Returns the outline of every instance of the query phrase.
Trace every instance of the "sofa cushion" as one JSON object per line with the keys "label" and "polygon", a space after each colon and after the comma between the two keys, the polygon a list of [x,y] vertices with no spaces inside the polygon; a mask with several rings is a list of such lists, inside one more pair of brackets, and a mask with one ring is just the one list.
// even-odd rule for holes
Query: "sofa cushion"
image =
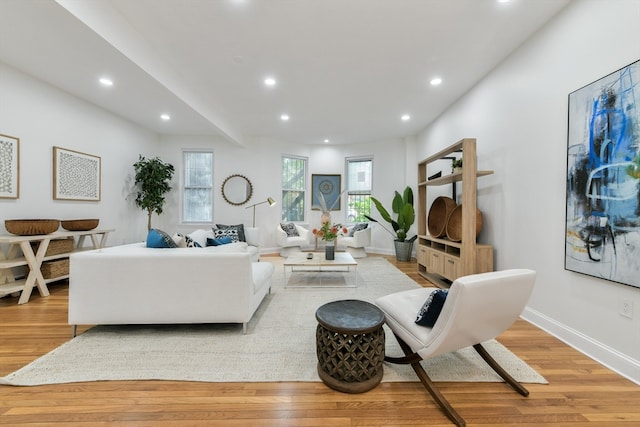
{"label": "sofa cushion", "polygon": [[[245,242],[247,241],[243,224],[233,225],[216,224],[217,229],[237,229],[238,241]],[[214,228],[214,232],[215,234],[215,230]]]}
{"label": "sofa cushion", "polygon": [[282,229],[287,235],[287,237],[295,237],[299,236],[299,233],[294,223],[281,223],[280,225]]}
{"label": "sofa cushion", "polygon": [[208,246],[202,250],[218,253],[217,252],[233,253],[238,252],[240,253],[249,252],[246,242],[232,242],[232,243],[215,246]]}
{"label": "sofa cushion", "polygon": [[269,262],[252,262],[252,273],[254,289],[254,293],[258,293],[265,285],[270,284],[272,275],[275,268],[273,264]]}
{"label": "sofa cushion", "polygon": [[238,230],[234,228],[229,228],[225,229],[213,229],[214,237],[216,239],[220,239],[224,237],[228,237],[231,238],[232,242],[239,242]]}
{"label": "sofa cushion", "polygon": [[161,230],[155,229],[151,229],[148,233],[146,241],[146,247],[151,248],[176,248],[177,245],[171,236],[165,232]]}
{"label": "sofa cushion", "polygon": [[245,227],[244,230],[246,241],[248,245],[252,246],[256,246],[256,247],[260,245],[260,229],[257,227]]}

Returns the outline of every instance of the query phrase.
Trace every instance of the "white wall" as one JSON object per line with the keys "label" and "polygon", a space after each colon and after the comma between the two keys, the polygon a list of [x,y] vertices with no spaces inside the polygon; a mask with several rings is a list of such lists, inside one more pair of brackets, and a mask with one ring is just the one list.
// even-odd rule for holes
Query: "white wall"
{"label": "white wall", "polygon": [[[0,62],[0,133],[11,135],[20,139],[20,194],[18,199],[0,199],[0,232],[5,233],[4,219],[41,218],[68,219],[100,218],[100,228],[115,228],[116,232],[109,236],[108,243],[112,245],[143,240],[146,235],[146,222],[144,213],[136,208],[127,198],[133,179],[133,165],[139,154],[148,155],[157,148],[157,136],[127,121],[54,88]],[[101,202],[86,202],[53,200],[53,145],[101,157],[102,173]]]}
{"label": "white wall", "polygon": [[[564,270],[565,179],[566,175],[568,94],[640,58],[640,0],[599,1],[595,0],[580,0],[573,3],[544,29],[527,42],[417,137],[418,158],[422,158],[464,137],[476,137],[478,142],[478,168],[495,170],[495,174],[478,180],[478,204],[484,215],[484,227],[479,240],[495,245],[495,268],[527,267],[538,271],[537,283],[525,317],[633,380],[640,383],[640,289],[570,272]],[[619,306],[624,298],[634,303],[634,319],[619,315]]]}
{"label": "white wall", "polygon": [[[343,190],[345,186],[345,157],[372,156],[374,160],[374,176],[375,196],[390,205],[395,190],[401,191],[408,181],[415,189],[415,174],[409,174],[410,180],[406,180],[407,161],[410,157],[410,171],[416,170],[413,156],[407,155],[407,142],[402,140],[391,140],[353,145],[312,145],[290,144],[264,139],[256,139],[249,142],[246,147],[239,147],[213,137],[163,136],[160,153],[162,159],[174,165],[177,169],[173,184],[176,189],[181,186],[182,172],[182,151],[186,149],[212,149],[214,153],[214,219],[213,224],[180,224],[180,200],[178,190],[169,193],[167,205],[161,217],[153,219],[153,225],[172,233],[176,230],[187,232],[197,228],[209,228],[215,223],[232,224],[242,223],[248,226],[252,224],[252,209],[245,209],[252,204],[273,197],[277,202],[276,206],[261,205],[256,208],[256,226],[261,227],[261,249],[262,253],[279,251],[275,238],[275,229],[281,218],[281,179],[280,172],[282,155],[302,156],[308,158],[308,173],[309,185],[312,174],[342,174]],[[226,203],[221,194],[221,186],[225,178],[232,174],[242,174],[252,182],[253,194],[249,202],[242,206],[234,206]],[[393,254],[392,237],[379,227],[374,225],[370,251]],[[320,225],[320,211],[310,210],[311,192],[306,197],[307,208],[305,224],[312,228]],[[340,211],[332,211],[332,221],[345,223],[344,195]],[[415,150],[411,144],[411,154]]]}

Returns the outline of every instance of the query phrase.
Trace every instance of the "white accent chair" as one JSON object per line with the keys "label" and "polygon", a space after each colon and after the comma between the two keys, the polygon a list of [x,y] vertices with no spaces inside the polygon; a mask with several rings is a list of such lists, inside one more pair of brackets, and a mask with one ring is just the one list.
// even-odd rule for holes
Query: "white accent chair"
{"label": "white accent chair", "polygon": [[[371,224],[369,224],[366,229],[360,230],[353,233],[353,236],[348,236],[340,237],[337,241],[338,245],[342,245],[346,247],[346,251],[350,253],[353,258],[363,258],[367,256],[365,249],[365,247],[371,245]],[[353,227],[352,226],[348,227],[349,233]]]}
{"label": "white accent chair", "polygon": [[399,292],[378,298],[375,304],[384,312],[386,325],[392,330],[405,355],[404,357],[385,357],[385,361],[392,363],[410,364],[424,386],[436,402],[456,426],[465,426],[465,421],[448,402],[435,386],[421,365],[420,361],[467,347],[472,346],[495,372],[499,374],[510,386],[523,396],[528,396],[529,392],[506,372],[487,352],[481,343],[496,337],[511,326],[519,317],[527,302],[533,289],[536,275],[535,271],[524,269],[507,270],[471,275],[458,278],[452,283],[442,309],[433,327],[420,326],[414,322],[418,313],[431,294],[437,288],[422,288]]}
{"label": "white accent chair", "polygon": [[281,247],[280,254],[283,257],[287,257],[293,253],[302,251],[302,247],[308,245],[310,232],[309,230],[297,224],[295,226],[298,232],[299,236],[289,237],[285,231],[284,231],[279,223],[276,229],[276,238],[277,244]]}

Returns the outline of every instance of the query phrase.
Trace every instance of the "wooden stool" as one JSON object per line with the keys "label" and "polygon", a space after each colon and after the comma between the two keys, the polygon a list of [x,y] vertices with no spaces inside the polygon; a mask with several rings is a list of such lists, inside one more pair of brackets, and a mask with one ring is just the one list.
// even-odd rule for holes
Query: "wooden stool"
{"label": "wooden stool", "polygon": [[316,318],[318,322],[316,333],[316,350],[318,361],[318,375],[325,384],[333,389],[348,393],[359,393],[367,391],[375,387],[381,380],[383,376],[383,364],[385,352],[384,314],[374,305],[367,302],[356,300],[342,300],[325,304],[316,310]]}

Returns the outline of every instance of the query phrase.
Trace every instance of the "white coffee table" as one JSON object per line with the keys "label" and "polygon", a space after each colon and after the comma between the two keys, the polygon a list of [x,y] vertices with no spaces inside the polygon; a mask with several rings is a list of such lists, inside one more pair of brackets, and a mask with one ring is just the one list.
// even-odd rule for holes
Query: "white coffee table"
{"label": "white coffee table", "polygon": [[[296,267],[300,268],[300,271],[309,272],[317,272],[319,280],[318,286],[322,286],[322,272],[341,271],[346,267],[346,271],[350,272],[352,267],[355,274],[355,285],[346,287],[357,287],[357,263],[349,252],[335,252],[335,260],[326,260],[325,254],[321,252],[311,252],[308,253],[297,253],[293,254],[286,259],[283,264],[284,272],[285,287],[305,287],[309,285],[300,286],[290,285],[287,276],[287,268],[290,268],[291,275]],[[309,253],[313,255],[312,259],[307,258]]]}

